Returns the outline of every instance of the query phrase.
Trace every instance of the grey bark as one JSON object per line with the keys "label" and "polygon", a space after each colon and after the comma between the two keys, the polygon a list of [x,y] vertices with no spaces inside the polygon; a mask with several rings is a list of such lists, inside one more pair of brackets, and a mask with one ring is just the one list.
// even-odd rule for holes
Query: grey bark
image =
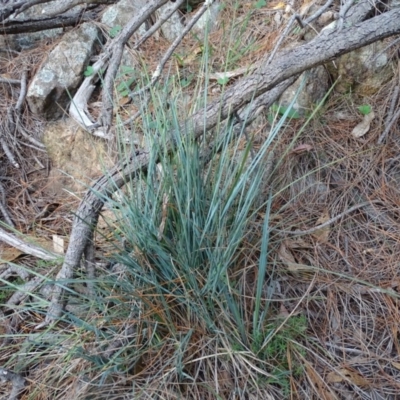
{"label": "grey bark", "polygon": [[18,21],[13,21],[7,24],[0,25],[0,35],[7,35],[12,34],[34,32],[61,27],[74,26],[80,23],[95,20],[98,14],[94,11],[88,11],[86,12],[81,12],[70,15],[63,15],[56,17],[51,17]]}

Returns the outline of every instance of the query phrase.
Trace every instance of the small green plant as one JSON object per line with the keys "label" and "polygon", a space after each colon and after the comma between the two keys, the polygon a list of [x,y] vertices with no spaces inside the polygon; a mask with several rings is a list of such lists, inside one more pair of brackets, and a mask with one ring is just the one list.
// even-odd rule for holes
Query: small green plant
{"label": "small green plant", "polygon": [[117,25],[113,27],[109,32],[109,36],[112,38],[116,37],[121,31],[122,29],[123,28],[119,25]]}
{"label": "small green plant", "polygon": [[254,7],[255,9],[259,9],[266,6],[267,4],[266,0],[259,0],[255,3]]}
{"label": "small green plant", "polygon": [[185,88],[189,86],[193,81],[195,77],[195,74],[190,74],[186,77],[181,79],[180,82],[180,86],[183,88]]}
{"label": "small green plant", "polygon": [[120,71],[118,77],[117,77],[120,81],[116,87],[116,89],[118,93],[121,97],[127,97],[129,94],[131,90],[131,86],[137,79],[136,70],[132,67],[124,65],[122,65]]}
{"label": "small green plant", "polygon": [[299,119],[300,117],[299,112],[292,106],[287,106],[279,105],[275,103],[271,107],[271,111],[268,115],[268,119],[271,124],[274,121],[276,113],[282,116],[286,114],[288,118],[295,119]]}
{"label": "small green plant", "polygon": [[[85,77],[89,77],[92,76],[95,72],[94,67],[89,65],[85,68],[84,75]],[[104,69],[100,69],[98,73],[100,75],[98,76],[102,76],[104,72]]]}
{"label": "small green plant", "polygon": [[92,76],[94,73],[94,68],[91,66],[89,64],[84,72],[84,76],[87,77]]}
{"label": "small green plant", "polygon": [[371,113],[372,109],[371,105],[365,104],[358,107],[359,112],[363,115],[367,115]]}
{"label": "small green plant", "polygon": [[222,86],[224,86],[229,82],[229,78],[225,76],[225,77],[218,78],[217,82]]}
{"label": "small green plant", "polygon": [[288,354],[292,355],[296,352],[305,355],[305,351],[298,343],[304,336],[307,329],[307,320],[305,316],[301,315],[288,318],[283,326],[280,326],[282,321],[279,321],[269,326],[270,336],[265,340],[266,344],[263,344],[259,347],[262,337],[257,337],[253,345],[258,347],[258,352],[259,356],[274,366],[272,373],[274,377],[268,382],[279,385],[287,396],[289,393],[289,376],[299,378],[303,372],[303,367],[301,363],[296,361],[296,357],[291,356],[291,361],[289,365]]}

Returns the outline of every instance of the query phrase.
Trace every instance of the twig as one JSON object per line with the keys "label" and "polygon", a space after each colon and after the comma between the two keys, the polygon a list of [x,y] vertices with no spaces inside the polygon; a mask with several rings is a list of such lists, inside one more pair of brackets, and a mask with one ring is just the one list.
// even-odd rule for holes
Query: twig
{"label": "twig", "polygon": [[41,259],[51,261],[60,259],[60,255],[58,255],[49,251],[44,250],[33,244],[27,243],[21,239],[9,233],[0,227],[0,241],[3,241],[11,246],[16,248],[26,254],[34,256]]}
{"label": "twig", "polygon": [[303,21],[303,24],[308,25],[313,21],[318,18],[333,4],[334,0],[329,0],[313,14],[309,17]]}
{"label": "twig", "polygon": [[92,4],[97,4],[95,5],[104,4],[112,4],[116,2],[116,0],[70,0],[62,2],[55,2],[55,4],[52,4],[52,7],[48,7],[48,9],[44,9],[42,12],[43,15],[50,16],[58,16],[76,6],[83,4],[83,7],[87,7],[87,5]]}
{"label": "twig", "polygon": [[0,184],[1,201],[0,202],[0,211],[3,216],[5,221],[9,226],[14,227],[16,227],[15,226],[11,218],[10,217],[6,207],[6,200],[5,191],[2,185]]}
{"label": "twig", "polygon": [[132,98],[136,96],[140,95],[147,91],[160,79],[162,71],[165,65],[172,55],[175,50],[182,41],[186,35],[192,28],[200,18],[208,9],[212,5],[215,0],[207,0],[191,19],[182,31],[180,35],[176,38],[167,51],[159,63],[154,72],[151,79],[150,83],[143,88],[135,92],[130,93],[129,96]]}
{"label": "twig", "polygon": [[24,284],[19,286],[17,291],[13,293],[13,295],[7,300],[6,305],[9,307],[14,306],[23,302],[25,298],[31,295],[43,282],[46,278],[45,276],[35,276],[29,281]]}
{"label": "twig", "polygon": [[24,390],[26,381],[23,377],[19,374],[14,373],[6,369],[2,368],[0,368],[0,380],[3,382],[8,382],[6,381],[12,382],[12,389],[10,394],[8,398],[8,400],[16,400],[21,391]]}
{"label": "twig", "polygon": [[13,21],[6,24],[0,24],[0,35],[6,35],[18,33],[22,33],[42,31],[44,30],[69,26],[73,26],[79,23],[90,21],[93,21],[97,16],[97,12],[90,9],[71,15],[63,15],[55,17],[49,17],[31,20],[17,21]]}
{"label": "twig", "polygon": [[354,0],[347,0],[341,7],[339,13],[339,18],[337,27],[337,31],[341,31],[343,29],[344,21],[346,15],[348,11],[353,4]]}
{"label": "twig", "polygon": [[289,32],[292,27],[292,26],[297,19],[297,15],[292,15],[283,32],[279,37],[279,38],[273,49],[266,62],[266,64],[272,63],[271,62],[275,56],[283,41],[285,39]]}
{"label": "twig", "polygon": [[21,81],[16,79],[12,79],[0,77],[0,83],[4,83],[11,84],[20,85],[21,83]]}
{"label": "twig", "polygon": [[136,43],[133,47],[134,50],[138,50],[140,46],[158,30],[179,8],[186,0],[179,0],[176,4],[164,17],[160,17],[154,25],[148,30],[146,32]]}
{"label": "twig", "polygon": [[18,100],[16,105],[15,108],[16,113],[20,114],[21,113],[21,109],[26,96],[27,90],[27,72],[24,70],[22,74],[21,80],[20,83],[21,87],[20,88],[20,92]]}
{"label": "twig", "polygon": [[350,213],[363,207],[365,207],[375,203],[383,203],[379,200],[375,200],[373,201],[367,201],[351,207],[347,210],[331,218],[327,221],[321,224],[309,229],[305,230],[293,230],[295,231],[277,229],[276,227],[272,229],[280,233],[284,233],[292,235],[304,235],[311,234],[330,225]]}
{"label": "twig", "polygon": [[0,144],[5,154],[11,163],[15,168],[19,169],[20,167],[19,163],[17,162],[15,158],[7,144],[3,137],[1,136],[1,132],[0,134]]}
{"label": "twig", "polygon": [[21,123],[20,120],[19,116],[17,116],[16,128],[21,135],[35,146],[29,146],[28,144],[24,143],[25,146],[32,147],[40,151],[44,151],[45,147],[45,145],[34,138],[27,133]]}
{"label": "twig", "polygon": [[72,100],[69,110],[70,116],[85,130],[96,136],[106,139],[110,139],[111,137],[100,129],[98,124],[92,121],[87,110],[87,103],[95,88],[93,82],[97,77],[98,72],[104,67],[107,61],[107,52],[93,65],[93,71],[92,76],[86,77]]}
{"label": "twig", "polygon": [[385,123],[385,129],[383,133],[381,135],[378,140],[378,144],[382,144],[394,123],[399,118],[400,114],[400,109],[398,110],[394,116],[393,115],[395,107],[398,101],[400,91],[400,87],[398,85],[394,88],[394,92],[393,94],[391,103],[387,116]]}
{"label": "twig", "polygon": [[98,121],[100,126],[102,126],[105,132],[108,133],[112,122],[113,98],[113,90],[115,81],[115,77],[120,64],[125,44],[137,29],[159,8],[169,0],[151,0],[140,12],[132,18],[115,39],[109,45],[108,50],[112,55],[110,59],[108,68],[104,80],[102,96],[102,110]]}

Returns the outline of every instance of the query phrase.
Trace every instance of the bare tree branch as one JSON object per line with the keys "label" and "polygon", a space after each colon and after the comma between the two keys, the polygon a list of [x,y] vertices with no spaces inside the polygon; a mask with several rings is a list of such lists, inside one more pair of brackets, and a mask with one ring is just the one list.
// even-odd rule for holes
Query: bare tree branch
{"label": "bare tree branch", "polygon": [[94,11],[89,11],[83,12],[76,13],[72,15],[63,15],[55,17],[51,17],[21,21],[13,21],[7,24],[0,24],[0,35],[6,35],[20,33],[33,32],[56,28],[64,27],[69,26],[74,26],[79,23],[90,21],[92,21],[97,18],[97,13]]}
{"label": "bare tree branch", "polygon": [[10,245],[11,246],[16,248],[26,254],[32,255],[36,257],[44,260],[51,261],[60,259],[60,255],[58,255],[49,251],[46,251],[39,247],[33,244],[27,243],[21,239],[10,233],[6,231],[0,227],[0,240]]}
{"label": "bare tree branch", "polygon": [[175,50],[182,41],[186,35],[205,12],[212,4],[215,0],[208,0],[203,5],[196,13],[185,27],[179,36],[174,41],[164,55],[153,74],[151,81],[147,86],[134,93],[132,93],[128,96],[133,97],[142,94],[153,86],[160,79],[161,73],[167,62],[172,55]]}
{"label": "bare tree branch", "polygon": [[159,8],[169,0],[151,0],[138,14],[133,17],[120,33],[112,42],[108,47],[108,51],[112,54],[110,59],[108,68],[105,77],[102,98],[103,101],[101,114],[99,118],[99,125],[103,127],[105,133],[108,133],[111,126],[113,105],[113,92],[115,77],[120,64],[125,44],[137,29]]}

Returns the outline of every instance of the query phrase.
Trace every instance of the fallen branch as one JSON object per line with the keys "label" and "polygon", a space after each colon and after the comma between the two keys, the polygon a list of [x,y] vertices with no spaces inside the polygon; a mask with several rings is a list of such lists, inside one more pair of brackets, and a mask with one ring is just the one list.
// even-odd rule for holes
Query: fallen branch
{"label": "fallen branch", "polygon": [[85,12],[80,12],[73,15],[69,15],[36,19],[17,21],[13,21],[7,24],[0,25],[0,35],[5,35],[21,33],[35,32],[50,29],[76,25],[83,22],[86,22],[95,20],[97,16],[97,12],[93,11],[87,11]]}
{"label": "fallen branch", "polygon": [[133,34],[154,12],[169,0],[151,0],[138,14],[133,17],[108,47],[107,50],[111,56],[103,84],[102,101],[102,110],[98,121],[99,125],[104,129],[105,134],[108,134],[112,121],[113,99],[113,93],[115,78],[122,58],[124,46]]}
{"label": "fallen branch", "polygon": [[[259,71],[248,77],[244,78],[229,89],[222,95],[221,99],[212,103],[183,122],[178,129],[169,132],[169,150],[173,151],[175,144],[174,138],[187,132],[192,132],[194,136],[198,137],[221,121],[252,102],[256,98],[261,95],[268,96],[267,92],[272,91],[278,84],[307,70],[327,62],[341,55],[364,46],[378,40],[400,33],[400,10],[396,9],[338,32],[327,30],[317,37],[311,42],[282,54],[267,66],[261,67]],[[143,152],[138,152],[129,156],[112,169],[109,174],[98,179],[91,189],[87,192],[78,209],[73,224],[69,246],[66,253],[64,263],[56,278],[58,282],[54,287],[50,306],[44,322],[38,328],[46,325],[57,319],[62,314],[64,289],[61,285],[66,285],[67,281],[73,277],[74,270],[79,266],[83,254],[97,224],[100,211],[107,197],[128,180],[141,171],[147,171],[149,155]],[[265,103],[266,108],[273,103]],[[271,95],[271,102],[276,100]]]}
{"label": "fallen branch", "polygon": [[14,247],[26,254],[28,254],[41,259],[48,261],[59,260],[61,256],[49,251],[44,250],[37,246],[26,242],[12,234],[9,233],[0,227],[0,241],[2,241],[13,247]]}
{"label": "fallen branch", "polygon": [[[109,132],[112,118],[113,102],[113,89],[115,77],[122,58],[123,50],[126,43],[136,30],[160,7],[169,0],[152,0],[142,9],[140,13],[134,15],[117,37],[108,44],[96,63],[93,66],[93,74],[85,79],[72,100],[70,108],[70,116],[75,119],[81,127],[91,133],[95,136],[107,139],[111,138]],[[101,114],[97,123],[93,122],[87,109],[87,103],[95,87],[92,82],[97,78],[97,74],[101,69],[105,70],[108,64],[108,66],[103,85],[102,97],[103,101]]]}
{"label": "fallen branch", "polygon": [[136,92],[128,94],[131,98],[142,94],[154,86],[156,82],[160,79],[162,70],[164,69],[165,65],[172,55],[175,50],[189,31],[191,30],[196,23],[211,5],[213,4],[214,0],[207,0],[203,5],[196,13],[184,28],[181,33],[174,41],[168,49],[159,63],[156,68],[152,76],[150,83],[145,87],[141,89]]}

